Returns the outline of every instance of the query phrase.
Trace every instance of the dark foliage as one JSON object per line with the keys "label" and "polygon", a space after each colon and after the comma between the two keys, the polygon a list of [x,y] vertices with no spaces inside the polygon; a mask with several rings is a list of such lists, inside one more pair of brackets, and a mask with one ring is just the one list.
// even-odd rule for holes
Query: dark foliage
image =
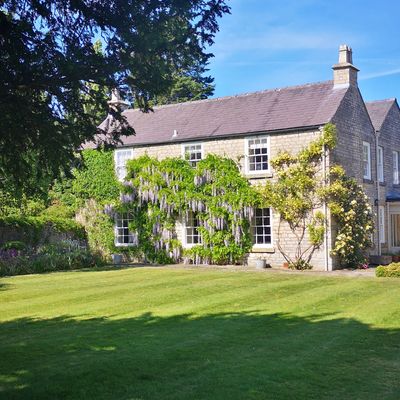
{"label": "dark foliage", "polygon": [[[173,81],[173,75],[177,70],[189,71],[196,65],[206,65],[211,55],[205,48],[211,44],[218,27],[217,18],[230,11],[224,0],[94,0],[24,0],[4,0],[0,8],[0,104],[0,189],[11,180],[19,187],[29,186],[31,171],[31,157],[33,151],[38,173],[56,175],[62,167],[69,170],[74,151],[84,142],[92,139],[96,133],[96,116],[85,111],[98,104],[102,105],[106,114],[107,106],[103,93],[98,87],[107,88],[119,87],[123,95],[143,109],[148,111],[148,100],[160,93],[164,93]],[[110,111],[119,122],[119,129],[103,137],[102,144],[107,146],[115,144],[121,134],[132,134],[133,130],[125,126],[123,118],[118,111]],[[93,44],[98,37],[102,38],[104,49],[103,54],[94,49]]]}

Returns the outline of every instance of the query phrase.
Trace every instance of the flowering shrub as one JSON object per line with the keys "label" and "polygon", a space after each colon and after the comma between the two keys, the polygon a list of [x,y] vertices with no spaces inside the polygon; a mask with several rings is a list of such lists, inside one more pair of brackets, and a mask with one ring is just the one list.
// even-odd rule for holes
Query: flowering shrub
{"label": "flowering shrub", "polygon": [[332,215],[335,219],[337,223],[337,234],[332,254],[338,256],[342,266],[356,268],[361,265],[366,263],[366,259],[365,250],[371,246],[371,235],[374,229],[373,214],[372,209],[367,197],[362,188],[354,179],[346,176],[342,167],[338,166],[333,166],[330,171],[330,184],[326,189],[325,195]]}
{"label": "flowering shrub", "polygon": [[262,192],[266,202],[280,214],[280,222],[287,223],[297,243],[296,251],[290,252],[281,244],[279,232],[277,244],[279,249],[291,268],[302,269],[309,268],[313,253],[321,246],[324,240],[326,217],[320,210],[324,203],[327,204],[337,225],[337,234],[332,254],[338,256],[342,266],[357,268],[361,264],[365,263],[365,251],[371,244],[370,237],[373,230],[373,216],[371,207],[363,190],[354,179],[347,177],[342,167],[335,165],[330,168],[327,174],[323,174],[322,165],[324,151],[335,148],[336,142],[336,130],[334,125],[328,124],[324,127],[321,137],[310,144],[296,155],[292,155],[286,152],[279,154],[271,163],[276,173],[277,181],[267,182]]}
{"label": "flowering shrub", "polygon": [[[215,263],[222,264],[239,262],[251,247],[249,224],[253,214],[253,208],[257,203],[259,198],[255,190],[241,174],[234,160],[209,154],[193,168],[187,159],[168,158],[161,161],[145,156],[129,161],[127,181],[123,185],[120,202],[116,207],[110,205],[104,210],[112,217],[117,212],[130,212],[133,216],[130,228],[135,251],[150,261],[164,263],[180,260],[184,258],[186,262],[201,263]],[[201,234],[202,242],[183,252],[175,230],[176,220],[188,220],[190,212],[194,215],[198,222],[198,230]]]}
{"label": "flowering shrub", "polygon": [[[320,209],[324,203],[321,197],[321,191],[327,183],[321,169],[321,164],[325,150],[334,148],[336,141],[336,131],[333,125],[329,124],[324,127],[321,136],[295,155],[285,152],[280,153],[276,158],[271,161],[276,177],[276,181],[267,181],[261,192],[266,203],[279,213],[279,221],[277,243],[277,247],[292,269],[312,269],[310,262],[315,251],[320,248],[324,240],[326,216]],[[280,230],[282,223],[287,224],[296,243],[295,251],[288,250],[282,242]]]}

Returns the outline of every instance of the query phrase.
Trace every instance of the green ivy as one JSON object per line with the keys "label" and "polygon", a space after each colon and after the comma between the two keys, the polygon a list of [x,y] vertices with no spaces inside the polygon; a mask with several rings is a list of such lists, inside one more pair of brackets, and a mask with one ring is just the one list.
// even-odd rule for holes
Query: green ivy
{"label": "green ivy", "polygon": [[65,178],[56,182],[52,189],[51,195],[52,199],[60,202],[65,205],[72,207],[76,210],[84,205],[86,200],[93,199],[102,204],[115,200],[119,196],[120,184],[115,175],[114,168],[113,151],[87,149],[82,151],[81,155],[82,161],[81,165],[73,169],[72,174],[73,178]]}
{"label": "green ivy", "polygon": [[93,199],[86,201],[85,205],[78,210],[76,217],[77,221],[84,227],[87,237],[89,248],[99,254],[101,254],[104,259],[109,259],[113,251],[115,250],[114,245],[114,223],[104,212],[104,206]]}

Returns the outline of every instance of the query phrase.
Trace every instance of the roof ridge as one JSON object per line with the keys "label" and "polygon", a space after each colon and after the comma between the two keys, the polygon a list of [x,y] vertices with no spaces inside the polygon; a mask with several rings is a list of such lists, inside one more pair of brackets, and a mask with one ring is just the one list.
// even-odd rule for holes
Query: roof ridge
{"label": "roof ridge", "polygon": [[396,101],[396,98],[388,98],[386,99],[374,100],[366,102],[364,103],[367,104],[383,103],[385,102],[392,102]]}
{"label": "roof ridge", "polygon": [[[204,99],[177,103],[173,103],[164,105],[154,106],[153,109],[160,109],[173,107],[181,105],[188,105],[202,103],[215,102],[229,99],[245,97],[250,95],[266,93],[273,92],[279,92],[285,90],[291,90],[309,87],[323,85],[333,84],[333,80],[328,80],[326,81],[322,81],[297,85],[288,86],[277,88],[267,89],[251,92],[247,92],[234,95],[224,96],[213,98]],[[123,111],[125,112],[140,111],[140,108],[133,108]]]}

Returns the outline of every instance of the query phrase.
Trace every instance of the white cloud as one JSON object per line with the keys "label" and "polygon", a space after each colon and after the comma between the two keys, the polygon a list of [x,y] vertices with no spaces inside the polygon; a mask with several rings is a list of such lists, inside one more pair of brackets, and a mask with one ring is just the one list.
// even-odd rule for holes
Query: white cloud
{"label": "white cloud", "polygon": [[280,27],[263,32],[247,32],[240,31],[220,34],[211,50],[215,55],[218,61],[222,62],[228,59],[234,58],[246,61],[247,53],[251,52],[251,58],[255,59],[257,55],[261,54],[265,55],[282,51],[286,53],[292,51],[310,50],[317,51],[331,51],[339,46],[343,42],[343,37],[347,37],[347,42],[354,47],[359,40],[352,35],[345,35],[342,31],[341,33],[331,32],[305,31],[291,27]]}
{"label": "white cloud", "polygon": [[400,68],[396,68],[398,69],[393,69],[384,71],[376,72],[368,74],[360,75],[360,80],[367,80],[376,78],[400,74]]}

